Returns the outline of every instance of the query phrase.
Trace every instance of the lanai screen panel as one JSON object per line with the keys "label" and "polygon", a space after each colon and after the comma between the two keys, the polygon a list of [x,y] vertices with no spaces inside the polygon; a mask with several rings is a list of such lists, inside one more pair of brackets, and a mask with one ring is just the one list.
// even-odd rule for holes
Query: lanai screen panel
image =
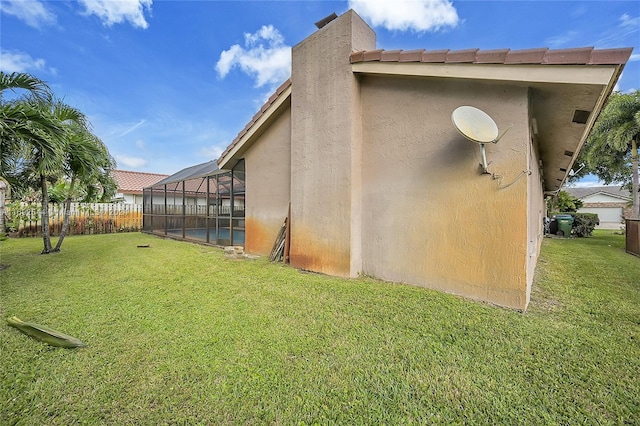
{"label": "lanai screen panel", "polygon": [[242,162],[232,171],[219,171],[214,161],[185,169],[144,190],[143,231],[163,236],[216,245],[244,245],[244,163]]}

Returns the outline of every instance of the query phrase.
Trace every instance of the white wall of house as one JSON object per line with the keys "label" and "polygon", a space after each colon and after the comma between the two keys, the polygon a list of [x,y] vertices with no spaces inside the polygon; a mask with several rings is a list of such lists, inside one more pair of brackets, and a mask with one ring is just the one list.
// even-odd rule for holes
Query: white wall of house
{"label": "white wall of house", "polygon": [[623,222],[624,208],[627,202],[623,199],[603,193],[596,193],[583,198],[582,199],[584,206],[577,211],[580,213],[593,213],[598,215],[599,219],[599,225],[596,226],[597,229],[619,229],[622,225]]}
{"label": "white wall of house", "polygon": [[582,200],[584,204],[589,203],[624,203],[625,201],[621,198],[602,193],[596,193],[583,198]]}

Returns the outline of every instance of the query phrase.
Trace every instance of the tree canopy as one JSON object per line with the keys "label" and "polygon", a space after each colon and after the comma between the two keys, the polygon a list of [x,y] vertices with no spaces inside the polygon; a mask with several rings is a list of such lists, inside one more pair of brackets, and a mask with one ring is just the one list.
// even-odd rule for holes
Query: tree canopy
{"label": "tree canopy", "polygon": [[634,92],[625,94],[617,92],[612,93],[606,105],[597,121],[578,158],[578,163],[584,166],[579,172],[572,176],[570,180],[574,181],[588,174],[594,174],[606,184],[619,183],[631,191],[633,197],[634,213],[635,217],[640,217],[640,208],[638,176],[638,146],[640,142],[640,89]]}
{"label": "tree canopy", "polygon": [[[74,194],[83,193],[85,198],[110,198],[117,188],[109,172],[115,167],[115,162],[102,141],[91,132],[90,124],[82,112],[56,98],[46,83],[28,74],[20,73],[6,74],[0,71],[0,176],[12,186],[14,198],[19,198],[30,189],[39,189],[41,193],[42,213],[43,254],[53,251],[50,239],[48,218],[49,186],[57,182],[67,182],[70,189],[64,197],[68,207]],[[2,98],[5,91],[25,92],[7,101]],[[64,234],[55,249],[58,251]]]}
{"label": "tree canopy", "polygon": [[563,190],[562,190],[557,193],[555,197],[550,197],[547,202],[548,202],[548,208],[550,212],[575,212],[583,206],[583,202],[578,198],[573,196],[569,193]]}

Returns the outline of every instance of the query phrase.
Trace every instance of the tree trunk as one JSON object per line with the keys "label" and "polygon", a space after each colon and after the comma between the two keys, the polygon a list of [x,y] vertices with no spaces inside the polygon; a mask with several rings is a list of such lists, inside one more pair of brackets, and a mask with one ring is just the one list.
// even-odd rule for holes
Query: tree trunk
{"label": "tree trunk", "polygon": [[70,217],[71,198],[70,194],[73,194],[73,190],[75,182],[72,178],[69,191],[69,195],[66,199],[64,204],[65,208],[64,213],[63,223],[58,240],[56,246],[53,251],[55,252],[59,252],[63,241],[66,235],[68,228]]}
{"label": "tree trunk", "polygon": [[632,186],[633,208],[633,212],[632,214],[635,219],[640,219],[640,204],[639,181],[639,175],[638,152],[638,144],[636,140],[632,138]]}
{"label": "tree trunk", "polygon": [[44,246],[42,254],[47,254],[51,253],[52,249],[49,226],[48,199],[47,183],[45,176],[41,174],[40,179],[42,198],[41,208],[42,208],[41,214],[42,222],[42,234]]}

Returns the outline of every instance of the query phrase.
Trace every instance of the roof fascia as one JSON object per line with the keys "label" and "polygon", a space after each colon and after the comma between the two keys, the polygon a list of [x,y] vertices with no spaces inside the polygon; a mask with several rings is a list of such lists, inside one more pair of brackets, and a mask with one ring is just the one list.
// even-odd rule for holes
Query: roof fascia
{"label": "roof fascia", "polygon": [[601,91],[593,111],[598,111],[598,114],[591,114],[585,126],[585,129],[576,149],[562,181],[559,186],[560,188],[565,185],[569,177],[569,173],[577,159],[584,145],[603,109],[607,100],[612,92],[616,83],[621,75],[624,65],[607,66],[611,69],[611,75],[605,86]]}
{"label": "roof fascia", "polygon": [[632,197],[627,197],[623,195],[614,194],[609,192],[603,191],[596,191],[598,192],[590,193],[590,194],[583,197],[580,199],[585,199],[592,196],[597,195],[604,195],[608,196],[625,201],[630,201]]}
{"label": "roof fascia", "polygon": [[231,150],[218,160],[218,167],[221,169],[228,169],[232,167],[228,167],[236,155],[248,148],[253,141],[254,137],[262,127],[275,114],[291,95],[291,85],[288,86],[273,102],[247,131],[237,142],[232,148]]}
{"label": "roof fascia", "polygon": [[511,65],[505,64],[469,64],[390,62],[373,62],[361,62],[352,64],[352,71],[355,73],[430,77],[443,78],[457,78],[483,80],[537,83],[593,84],[606,85],[616,73],[620,65],[559,65],[537,64],[528,65],[520,64]]}

